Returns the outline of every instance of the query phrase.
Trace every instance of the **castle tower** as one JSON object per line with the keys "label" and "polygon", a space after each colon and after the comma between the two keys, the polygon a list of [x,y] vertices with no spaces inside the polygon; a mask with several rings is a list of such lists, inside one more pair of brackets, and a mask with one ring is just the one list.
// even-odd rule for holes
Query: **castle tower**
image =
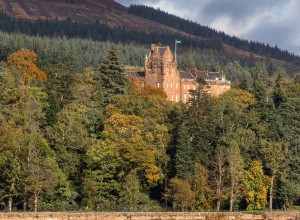
{"label": "castle tower", "polygon": [[151,52],[149,56],[150,57],[146,56],[145,65],[145,79],[146,85],[150,85],[158,88],[162,88],[167,94],[168,100],[178,102],[181,100],[180,95],[180,77],[179,73],[177,69],[177,64],[173,56],[169,46],[158,46],[152,43],[151,48]]}

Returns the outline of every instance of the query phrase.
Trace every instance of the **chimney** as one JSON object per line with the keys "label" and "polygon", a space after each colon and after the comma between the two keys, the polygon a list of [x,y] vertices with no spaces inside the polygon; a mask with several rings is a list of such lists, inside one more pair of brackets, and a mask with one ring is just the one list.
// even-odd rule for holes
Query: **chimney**
{"label": "chimney", "polygon": [[154,52],[157,48],[156,44],[151,44],[151,52]]}
{"label": "chimney", "polygon": [[194,76],[197,70],[196,67],[192,67],[194,68],[191,68],[191,72]]}

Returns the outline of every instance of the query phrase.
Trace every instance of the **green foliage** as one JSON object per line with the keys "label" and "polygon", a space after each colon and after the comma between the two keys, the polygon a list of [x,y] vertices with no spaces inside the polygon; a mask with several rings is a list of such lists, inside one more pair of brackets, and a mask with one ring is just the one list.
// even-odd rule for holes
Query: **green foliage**
{"label": "green foliage", "polygon": [[141,188],[137,173],[133,170],[127,175],[123,184],[122,185],[121,197],[119,202],[123,209],[131,211],[145,211],[154,210],[158,208],[157,204],[150,200],[148,195],[145,193],[141,191]]}
{"label": "green foliage", "polygon": [[[195,65],[200,69],[224,69],[229,79],[236,79],[235,86],[243,89],[232,89],[216,98],[205,92],[207,85],[204,80],[198,79],[199,87],[193,91],[190,102],[186,105],[168,102],[164,90],[147,86],[138,89],[124,76],[122,63],[141,66],[148,46],[130,43],[113,46],[111,42],[99,42],[91,40],[59,38],[31,37],[20,34],[1,34],[0,55],[2,59],[25,46],[37,52],[38,58],[37,67],[47,74],[47,80],[43,81],[32,78],[26,83],[5,69],[6,63],[0,63],[0,170],[0,209],[9,211],[23,209],[49,211],[78,210],[96,211],[133,210],[160,210],[164,199],[166,209],[171,208],[185,210],[243,210],[247,201],[249,209],[265,209],[269,197],[269,205],[286,209],[299,204],[300,194],[299,138],[300,118],[300,86],[297,75],[292,81],[273,65],[265,63],[254,63],[213,52],[180,47],[178,61],[181,66]],[[27,53],[20,53],[17,60],[21,60]],[[254,162],[261,158],[264,163]]]}
{"label": "green foliage", "polygon": [[[188,118],[187,126],[188,126],[192,144],[194,155],[194,162],[199,162],[206,165],[209,163],[209,159],[212,153],[211,148],[212,150],[212,141],[213,137],[212,126],[207,126],[208,122],[209,124],[210,117],[206,117],[211,113],[212,102],[211,98],[209,94],[205,92],[203,83],[200,87],[195,90],[191,91],[192,96],[190,102],[191,106],[190,107],[185,114],[184,117]],[[198,80],[202,80],[199,77]]]}
{"label": "green foliage", "polygon": [[299,164],[300,158],[299,159],[300,141],[299,137],[300,127],[300,100],[299,98],[300,84],[294,81],[288,85],[287,90],[286,89],[288,95],[287,100],[279,106],[278,111],[279,115],[285,120],[282,121],[283,133],[283,139],[288,145],[289,156],[290,157],[286,158],[289,166],[289,168],[286,174],[286,178],[283,182],[283,186],[279,189],[280,191],[280,197],[284,208],[287,209],[294,204],[298,204],[297,201],[299,201],[300,195],[300,168]]}
{"label": "green foliage", "polygon": [[157,22],[188,33],[194,35],[204,38],[208,39],[213,42],[211,47],[219,45],[223,43],[240,49],[274,58],[281,59],[288,61],[299,60],[299,57],[285,50],[281,50],[277,47],[271,47],[268,43],[267,45],[260,43],[246,40],[242,40],[234,36],[230,36],[223,32],[217,31],[213,29],[188,20],[186,20],[174,15],[172,15],[160,9],[155,9],[151,7],[142,5],[131,5],[128,12],[143,18]]}
{"label": "green foliage", "polygon": [[192,180],[192,189],[195,194],[194,193],[195,196],[193,204],[193,208],[197,210],[208,210],[212,209],[212,204],[213,192],[209,184],[209,173],[207,168],[201,164],[195,162],[194,169]]}
{"label": "green foliage", "polygon": [[228,169],[230,188],[230,196],[229,194],[230,200],[230,211],[231,213],[234,209],[234,201],[238,198],[243,196],[243,190],[244,186],[243,182],[244,166],[244,162],[240,152],[239,146],[238,146],[236,141],[232,140],[229,147],[228,146],[227,153]]}
{"label": "green foliage", "polygon": [[99,75],[98,77],[100,81],[103,88],[104,96],[105,100],[105,104],[108,104],[111,100],[110,95],[115,94],[125,94],[127,91],[127,89],[129,82],[127,75],[125,75],[124,69],[122,65],[118,56],[118,52],[116,47],[117,46],[113,45],[112,46],[108,52],[107,56],[100,66],[99,69]]}
{"label": "green foliage", "polygon": [[283,84],[284,82],[284,77],[282,72],[279,72],[276,79],[273,91],[273,101],[276,107],[278,108],[280,104],[286,101],[287,97],[285,89]]}
{"label": "green foliage", "polygon": [[185,179],[184,180],[182,179],[172,178],[170,181],[171,196],[174,208],[178,208],[177,207],[181,209],[181,211],[184,211],[191,208],[193,204],[193,199],[194,201],[195,196],[193,192],[191,184]]}
{"label": "green foliage", "polygon": [[245,176],[246,194],[246,199],[248,206],[247,205],[247,210],[261,210],[265,208],[267,204],[267,193],[269,186],[270,181],[268,177],[264,174],[262,164],[260,161],[253,161],[250,165],[249,169],[245,172]]}
{"label": "green foliage", "polygon": [[101,141],[97,141],[86,151],[87,156],[86,160],[87,164],[86,168],[84,172],[85,176],[83,183],[83,190],[84,198],[83,200],[84,208],[88,210],[102,210],[113,209],[117,198],[117,194],[120,190],[120,184],[118,181],[118,167],[121,160],[118,150],[114,145],[105,143]]}
{"label": "green foliage", "polygon": [[183,179],[191,173],[193,166],[193,162],[194,160],[193,155],[193,151],[190,139],[189,131],[187,127],[183,122],[182,124],[179,128],[178,136],[177,137],[176,154],[175,158],[176,164],[175,163],[176,175],[177,177]]}

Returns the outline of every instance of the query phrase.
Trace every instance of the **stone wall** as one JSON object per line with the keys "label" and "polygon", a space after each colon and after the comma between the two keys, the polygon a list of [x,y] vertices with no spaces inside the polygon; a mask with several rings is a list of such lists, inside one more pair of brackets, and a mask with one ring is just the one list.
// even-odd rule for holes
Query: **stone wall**
{"label": "stone wall", "polygon": [[43,213],[29,213],[0,213],[0,220],[300,220],[300,212],[277,212],[267,213],[260,215],[247,214],[241,213],[237,213],[197,212],[158,212],[154,213],[146,212],[130,212],[120,212],[110,213],[106,212],[100,213],[73,213],[69,212]]}
{"label": "stone wall", "polygon": [[164,47],[160,47],[155,45],[151,45],[151,55],[145,61],[145,81],[146,85],[150,85],[157,88],[163,88],[166,94],[169,101],[175,101],[180,102],[180,76],[177,70],[177,64],[173,57],[172,53],[169,46]]}
{"label": "stone wall", "polygon": [[181,102],[185,103],[189,101],[190,97],[190,91],[188,90],[195,90],[198,86],[198,84],[194,81],[181,81]]}
{"label": "stone wall", "polygon": [[209,90],[212,96],[216,97],[220,95],[229,90],[231,86],[229,85],[231,84],[225,83],[211,83],[209,87],[211,87],[207,90]]}

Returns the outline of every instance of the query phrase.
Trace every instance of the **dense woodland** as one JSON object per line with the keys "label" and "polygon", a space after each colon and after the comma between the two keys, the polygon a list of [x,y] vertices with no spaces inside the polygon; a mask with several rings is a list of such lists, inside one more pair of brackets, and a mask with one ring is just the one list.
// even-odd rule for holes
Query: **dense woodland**
{"label": "dense woodland", "polygon": [[180,68],[195,66],[201,69],[224,70],[228,78],[234,80],[233,89],[217,98],[211,96],[204,91],[205,81],[198,79],[199,88],[195,90],[188,105],[169,102],[162,90],[150,87],[136,88],[124,72],[124,66],[143,66],[144,55],[149,52],[149,45],[136,42],[102,41],[98,39],[50,34],[41,35],[0,31],[0,171],[0,209],[4,211],[18,210],[59,211],[75,210],[80,211],[161,211],[165,210],[200,211],[206,210],[219,211],[282,209],[293,209],[300,205],[300,97],[300,74],[290,79],[279,66],[271,62],[254,62],[227,56],[216,51],[182,45],[178,49],[178,60]]}
{"label": "dense woodland", "polygon": [[292,61],[296,63],[300,63],[300,57],[296,55],[285,50],[282,50],[276,46],[274,48],[268,44],[258,42],[250,41],[233,36],[231,36],[225,33],[197,23],[192,21],[183,19],[179,17],[168,13],[159,9],[155,9],[151,7],[143,5],[130,5],[128,12],[135,15],[166,25],[185,32],[193,35],[201,37],[205,39],[213,39],[218,42],[227,44],[236,48],[265,56],[287,61]]}
{"label": "dense woodland", "polygon": [[[162,43],[170,45],[174,45],[174,39],[178,38],[183,39],[186,47],[195,47],[205,49],[213,49],[221,51],[223,49],[221,43],[215,40],[204,39],[202,40],[188,37],[178,34],[171,33],[166,31],[165,32],[153,30],[151,33],[145,33],[141,31],[133,30],[129,30],[126,27],[120,26],[113,28],[106,24],[97,22],[93,23],[73,23],[70,19],[62,20],[39,20],[35,21],[14,19],[1,12],[0,15],[0,30],[9,33],[23,33],[27,35],[34,36],[62,37],[71,38],[69,37],[86,38],[99,41],[110,41],[116,43],[129,43],[136,42],[140,44],[145,44],[149,45],[153,43]],[[156,42],[152,42],[154,38]]]}

